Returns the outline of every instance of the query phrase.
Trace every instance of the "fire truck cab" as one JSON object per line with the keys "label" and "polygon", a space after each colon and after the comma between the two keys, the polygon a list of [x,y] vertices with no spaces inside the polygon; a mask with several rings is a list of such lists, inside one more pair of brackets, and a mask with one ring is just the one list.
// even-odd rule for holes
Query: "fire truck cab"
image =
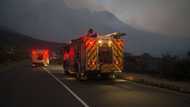
{"label": "fire truck cab", "polygon": [[39,66],[48,66],[49,62],[49,50],[47,49],[32,49],[31,55],[32,63],[32,67]]}

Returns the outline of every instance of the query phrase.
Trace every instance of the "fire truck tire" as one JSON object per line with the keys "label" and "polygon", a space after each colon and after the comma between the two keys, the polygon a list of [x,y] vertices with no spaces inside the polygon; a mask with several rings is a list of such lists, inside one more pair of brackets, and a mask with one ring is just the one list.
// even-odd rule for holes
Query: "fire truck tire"
{"label": "fire truck tire", "polygon": [[32,66],[33,68],[37,66],[33,63]]}
{"label": "fire truck tire", "polygon": [[64,74],[67,75],[69,75],[69,71],[68,70],[64,70]]}
{"label": "fire truck tire", "polygon": [[110,76],[110,78],[114,80],[115,78],[116,80],[116,76],[117,77],[115,73],[112,73]]}
{"label": "fire truck tire", "polygon": [[110,78],[114,80],[119,78],[119,73],[112,73],[110,76]]}
{"label": "fire truck tire", "polygon": [[47,67],[48,65],[47,64],[43,64],[43,67]]}
{"label": "fire truck tire", "polygon": [[69,71],[65,69],[63,70],[65,75],[69,75]]}
{"label": "fire truck tire", "polygon": [[76,74],[76,78],[81,81],[83,80],[87,80],[87,75],[85,73],[77,72]]}
{"label": "fire truck tire", "polygon": [[79,72],[76,73],[76,78],[79,80],[83,79],[82,78],[81,73]]}
{"label": "fire truck tire", "polygon": [[110,73],[108,74],[103,74],[100,76],[104,79],[110,79],[115,80],[117,77],[118,76],[114,73]]}
{"label": "fire truck tire", "polygon": [[69,73],[68,69],[65,69],[63,65],[63,72],[65,75],[69,75]]}
{"label": "fire truck tire", "polygon": [[104,79],[109,79],[109,75],[111,74],[101,74],[101,78]]}

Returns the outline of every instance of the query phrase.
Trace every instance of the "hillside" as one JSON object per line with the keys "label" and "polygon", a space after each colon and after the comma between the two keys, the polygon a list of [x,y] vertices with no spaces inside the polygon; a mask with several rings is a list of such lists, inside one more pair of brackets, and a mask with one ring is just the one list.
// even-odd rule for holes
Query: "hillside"
{"label": "hillside", "polygon": [[0,48],[7,49],[12,48],[19,49],[23,49],[38,48],[38,47],[41,48],[51,48],[49,49],[58,48],[62,46],[62,44],[61,43],[57,43],[45,41],[43,40],[39,40],[23,34],[16,32],[6,28],[2,28],[1,26],[0,31]]}
{"label": "hillside", "polygon": [[63,45],[64,44],[51,42],[35,39],[26,35],[16,32],[13,31],[9,29],[0,27],[0,64],[3,63],[9,62],[22,60],[28,58],[29,58],[31,49],[34,48],[44,48],[49,49],[53,51],[59,51],[59,50]]}

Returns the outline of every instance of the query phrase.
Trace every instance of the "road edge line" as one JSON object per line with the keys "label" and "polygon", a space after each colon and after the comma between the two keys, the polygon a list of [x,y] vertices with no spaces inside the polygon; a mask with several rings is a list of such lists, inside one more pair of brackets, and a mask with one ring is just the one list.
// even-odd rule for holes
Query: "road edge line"
{"label": "road edge line", "polygon": [[50,71],[44,68],[43,69],[52,77],[61,85],[68,91],[69,91],[71,95],[75,98],[85,107],[89,107],[79,96],[75,93],[65,84],[54,75],[53,74],[49,72]]}

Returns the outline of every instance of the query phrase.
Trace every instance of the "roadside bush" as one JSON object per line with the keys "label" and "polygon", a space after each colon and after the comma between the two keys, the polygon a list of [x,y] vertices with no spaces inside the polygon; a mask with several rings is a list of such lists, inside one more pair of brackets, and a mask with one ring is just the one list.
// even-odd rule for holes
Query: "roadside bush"
{"label": "roadside bush", "polygon": [[7,56],[5,52],[1,49],[0,50],[0,63],[2,63],[6,61],[7,60]]}
{"label": "roadside bush", "polygon": [[172,56],[168,54],[163,55],[161,58],[152,57],[152,56],[145,54],[144,54],[140,56],[134,56],[130,54],[130,55],[128,54],[125,58],[125,71],[130,72],[141,73],[153,76],[154,77],[158,77],[172,80],[181,81],[189,81],[190,79],[190,58],[185,58],[181,59],[176,56]]}
{"label": "roadside bush", "polygon": [[181,60],[177,62],[175,66],[175,72],[173,73],[175,77],[176,80],[190,80],[190,61],[188,60]]}

